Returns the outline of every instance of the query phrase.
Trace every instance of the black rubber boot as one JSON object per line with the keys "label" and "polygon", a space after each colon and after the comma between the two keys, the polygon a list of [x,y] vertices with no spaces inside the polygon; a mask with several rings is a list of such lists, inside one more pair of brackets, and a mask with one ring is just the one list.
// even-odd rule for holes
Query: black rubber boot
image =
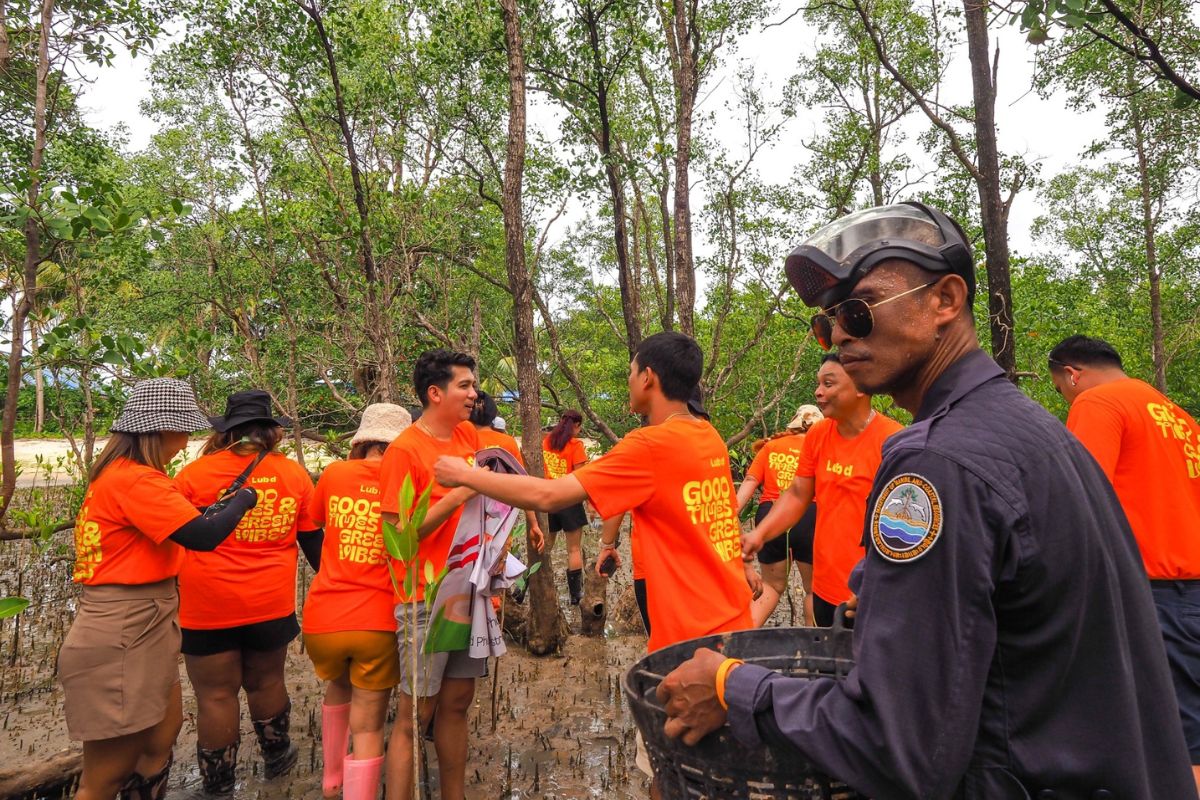
{"label": "black rubber boot", "polygon": [[297,762],[298,750],[291,742],[289,733],[290,725],[290,710],[291,706],[290,701],[284,710],[270,719],[253,722],[264,762],[264,774],[266,779],[271,779],[287,773]]}
{"label": "black rubber boot", "polygon": [[236,741],[226,747],[214,749],[205,749],[197,745],[197,753],[199,768],[205,793],[223,795],[232,793],[235,787],[235,769],[240,742]]}
{"label": "black rubber boot", "polygon": [[122,800],[162,800],[166,794],[169,775],[173,762],[173,752],[161,770],[149,777],[145,777],[137,773],[133,774],[120,791],[118,797]]}
{"label": "black rubber boot", "polygon": [[571,604],[578,605],[581,601],[583,592],[582,581],[582,569],[569,569],[566,574]]}

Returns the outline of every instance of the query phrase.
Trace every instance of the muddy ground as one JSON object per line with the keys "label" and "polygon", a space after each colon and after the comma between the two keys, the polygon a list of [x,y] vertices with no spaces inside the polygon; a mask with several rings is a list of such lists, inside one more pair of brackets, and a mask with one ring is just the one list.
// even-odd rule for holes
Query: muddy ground
{"label": "muddy ground", "polygon": [[[620,677],[646,648],[625,567],[610,581],[608,635],[595,638],[572,634],[559,655],[537,658],[510,641],[508,654],[490,666],[491,674],[479,682],[473,713],[467,791],[468,798],[646,798],[648,785],[634,765],[634,726],[620,689]],[[68,533],[59,534],[49,548],[40,552],[28,542],[0,542],[0,595],[20,592],[34,604],[17,618],[0,622],[0,765],[39,762],[70,746],[62,712],[62,693],[54,678],[55,657],[72,619],[78,591],[70,581],[71,562]],[[288,684],[293,703],[293,735],[302,755],[289,778],[263,782],[253,731],[244,709],[237,798],[320,798],[320,710],[322,689],[298,640],[289,647]],[[181,663],[185,721],[177,746],[171,796],[202,798],[195,758],[195,701]],[[572,631],[579,631],[579,609],[568,605],[563,584],[564,544],[560,542],[554,553],[561,603]],[[785,598],[772,622],[786,625],[799,596],[791,607]],[[299,608],[311,574],[303,561],[297,596]],[[598,530],[585,532],[585,551],[594,553]],[[628,535],[622,537],[624,564],[629,564]]]}

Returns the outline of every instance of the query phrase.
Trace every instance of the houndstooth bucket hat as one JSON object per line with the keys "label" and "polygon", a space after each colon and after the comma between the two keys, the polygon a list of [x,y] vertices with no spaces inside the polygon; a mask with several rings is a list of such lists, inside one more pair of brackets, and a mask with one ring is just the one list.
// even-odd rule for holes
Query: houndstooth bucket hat
{"label": "houndstooth bucket hat", "polygon": [[148,433],[164,431],[193,432],[210,429],[211,425],[206,416],[201,413],[190,386],[182,380],[167,378],[156,378],[139,382],[133,388],[119,416],[110,428],[111,432],[132,433]]}

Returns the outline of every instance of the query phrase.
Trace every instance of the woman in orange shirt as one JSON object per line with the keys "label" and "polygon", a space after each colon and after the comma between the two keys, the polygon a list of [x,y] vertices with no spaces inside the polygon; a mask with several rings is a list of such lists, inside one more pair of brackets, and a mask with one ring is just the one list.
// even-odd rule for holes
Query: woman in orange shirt
{"label": "woman in orange shirt", "polygon": [[[582,442],[577,438],[582,428],[583,417],[577,410],[568,410],[562,414],[558,423],[543,439],[543,455],[546,478],[556,479],[564,477],[588,462]],[[554,547],[556,535],[561,531],[566,535],[568,554],[567,580],[571,604],[578,605],[582,598],[582,573],[583,563],[581,546],[582,529],[587,523],[587,516],[582,503],[576,503],[559,511],[548,514],[549,532],[548,542],[550,549]]]}
{"label": "woman in orange shirt", "polygon": [[[311,517],[325,528],[320,569],[311,586],[303,610],[304,645],[319,678],[328,682],[322,707],[323,795],[336,798],[340,789],[345,800],[372,800],[376,797],[384,750],[384,728],[390,695],[400,676],[396,636],[395,603],[380,522],[380,468],[386,447],[412,423],[409,412],[400,406],[382,403],[366,407],[360,427],[352,439],[349,460],[328,464],[316,485]],[[346,759],[348,738],[352,733],[354,758]]]}
{"label": "woman in orange shirt", "polygon": [[57,671],[64,688],[65,712],[70,738],[83,741],[83,769],[77,796],[82,800],[108,800],[116,796],[149,800],[165,796],[173,746],[183,721],[178,673],[179,634],[177,575],[186,549],[212,550],[228,535],[256,499],[253,491],[238,490],[219,508],[201,516],[165,473],[165,465],[187,445],[189,433],[209,427],[185,382],[163,378],[137,383],[111,431],[110,439],[92,467],[85,499],[76,521],[74,581],[84,586],[79,608],[59,654]]}
{"label": "woman in orange shirt", "polygon": [[225,416],[211,419],[215,432],[205,445],[201,457],[181,470],[176,480],[183,493],[198,507],[208,506],[238,477],[246,473],[246,484],[258,493],[258,506],[240,522],[232,537],[211,553],[189,554],[180,573],[180,617],[185,665],[197,697],[197,752],[205,791],[229,794],[235,786],[234,769],[239,743],[239,692],[243,688],[264,761],[264,776],[269,779],[290,771],[298,754],[289,737],[290,703],[283,677],[288,644],[299,632],[295,614],[297,543],[315,571],[319,564],[322,533],[309,515],[314,485],[305,470],[295,461],[275,451],[290,420],[271,416],[270,396],[262,390],[235,393],[227,401]]}

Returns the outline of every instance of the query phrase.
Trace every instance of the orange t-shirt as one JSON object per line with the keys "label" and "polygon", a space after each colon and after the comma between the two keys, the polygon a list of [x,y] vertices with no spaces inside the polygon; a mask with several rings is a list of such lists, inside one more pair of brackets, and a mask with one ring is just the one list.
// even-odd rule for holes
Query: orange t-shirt
{"label": "orange t-shirt", "polygon": [[313,634],[354,630],[395,631],[393,588],[387,565],[387,553],[382,536],[380,504],[380,459],[334,462],[326,467],[316,485],[310,514],[314,523],[325,528],[320,568],[311,585],[303,608],[303,632]]}
{"label": "orange t-shirt", "polygon": [[846,601],[852,595],[847,584],[852,569],[866,555],[862,543],[867,502],[876,472],[881,462],[883,441],[904,426],[881,414],[876,414],[864,431],[854,438],[846,439],[838,432],[836,420],[827,418],[816,423],[807,431],[795,475],[814,478],[817,513],[813,551],[813,593],[827,602],[836,605]]}
{"label": "orange t-shirt", "polygon": [[588,461],[582,442],[573,436],[560,451],[551,450],[549,434],[543,438],[543,454],[545,473],[546,478],[554,479],[561,478],[575,471],[575,465]]}
{"label": "orange t-shirt", "polygon": [[518,443],[515,438],[505,433],[489,428],[476,428],[481,449],[489,447],[500,447],[513,455],[523,468],[525,463]]}
{"label": "orange t-shirt", "polygon": [[[410,426],[390,444],[383,458],[380,480],[382,493],[381,508],[384,513],[398,512],[400,492],[406,475],[412,475],[415,498],[419,498],[428,486],[432,486],[429,504],[430,509],[452,490],[435,482],[432,466],[440,455],[458,456],[473,462],[475,453],[480,449],[480,441],[475,426],[467,420],[455,427],[450,442],[436,439],[416,425]],[[419,542],[418,557],[416,600],[424,599],[424,563],[431,563],[435,574],[439,574],[445,565],[462,510],[461,505],[434,531]]]}
{"label": "orange t-shirt", "polygon": [[[186,628],[209,630],[241,626],[280,618],[294,613],[296,597],[297,531],[319,529],[309,516],[314,486],[307,472],[293,459],[274,452],[259,463],[245,485],[257,490],[258,504],[247,512],[230,536],[212,552],[188,551],[180,577],[180,624]],[[206,507],[217,500],[254,457],[224,450],[203,456],[182,469],[175,480],[186,497],[197,507]]]}
{"label": "orange t-shirt", "polygon": [[155,583],[178,575],[184,558],[184,549],[167,537],[200,514],[170,478],[160,471],[124,458],[112,462],[88,488],[74,528],[76,555],[72,580],[85,585],[125,584],[136,585]]}
{"label": "orange t-shirt", "polygon": [[600,458],[574,473],[603,519],[632,510],[633,536],[637,537],[647,588],[651,633],[648,646],[651,651],[695,637],[752,627],[750,591],[746,581],[741,556],[740,527],[734,504],[734,492],[727,450],[718,432],[706,421],[677,416],[663,423],[634,430]]}
{"label": "orange t-shirt", "polygon": [[1132,528],[1150,579],[1182,580],[1200,578],[1200,427],[1192,417],[1147,383],[1129,377],[1091,388],[1078,395],[1069,412],[1067,426],[1093,455],[1113,485]]}
{"label": "orange t-shirt", "polygon": [[755,478],[761,487],[760,503],[772,502],[780,497],[781,492],[790,486],[795,476],[805,434],[793,434],[769,440],[758,452],[747,471],[746,476]]}

